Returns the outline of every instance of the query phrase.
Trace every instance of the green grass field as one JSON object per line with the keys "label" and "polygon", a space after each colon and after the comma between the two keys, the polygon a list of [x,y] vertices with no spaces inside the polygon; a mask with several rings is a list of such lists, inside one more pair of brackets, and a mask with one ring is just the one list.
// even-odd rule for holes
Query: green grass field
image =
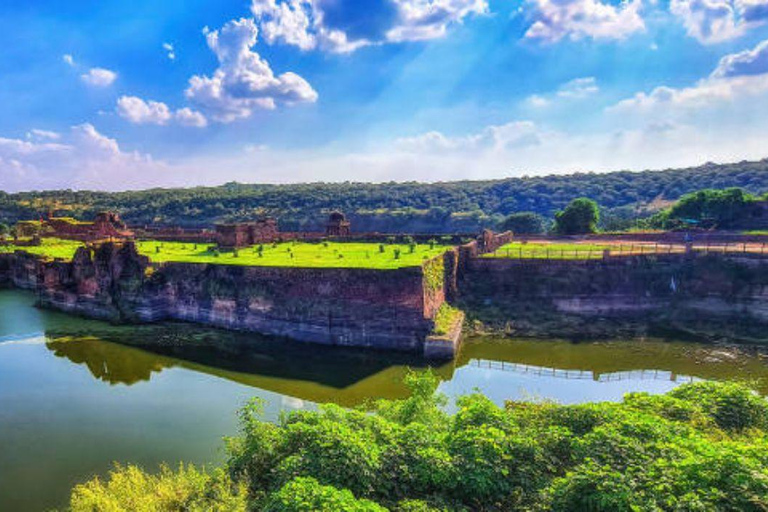
{"label": "green grass field", "polygon": [[[413,253],[408,245],[365,243],[347,243],[339,242],[317,243],[287,242],[275,245],[265,243],[260,256],[257,246],[219,253],[215,249],[215,245],[174,242],[141,241],[137,243],[139,253],[149,257],[152,262],[180,262],[251,266],[302,267],[323,268],[356,268],[393,269],[405,267],[419,266],[425,261],[441,254],[447,250],[447,246],[436,245],[432,248],[427,244],[415,245]],[[50,238],[43,238],[40,246],[0,246],[0,253],[7,253],[19,250],[44,257],[71,260],[77,248],[84,245],[80,242]],[[400,257],[395,257],[398,250]]]}
{"label": "green grass field", "polygon": [[40,246],[18,246],[14,245],[0,246],[0,253],[11,253],[19,250],[24,251],[30,254],[52,258],[58,258],[71,261],[77,249],[84,244],[78,241],[65,240],[53,238],[42,238]]}
{"label": "green grass field", "polygon": [[[380,245],[375,243],[345,243],[339,242],[317,243],[287,242],[275,245],[265,244],[260,256],[257,246],[240,249],[236,252],[228,251],[217,254],[213,245],[172,242],[143,241],[138,243],[139,252],[155,262],[185,262],[253,266],[332,268],[358,268],[391,269],[421,265],[425,260],[430,259],[444,252],[448,247],[436,245],[432,248],[427,245],[416,245],[413,253],[408,245],[383,245],[384,252],[380,252]],[[396,258],[396,250],[401,254]]]}

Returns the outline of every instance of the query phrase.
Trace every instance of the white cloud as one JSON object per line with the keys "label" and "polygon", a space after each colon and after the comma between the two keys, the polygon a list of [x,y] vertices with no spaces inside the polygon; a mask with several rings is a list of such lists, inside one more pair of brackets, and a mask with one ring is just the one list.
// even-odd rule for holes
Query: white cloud
{"label": "white cloud", "polygon": [[273,109],[280,103],[289,105],[315,102],[319,96],[306,80],[294,73],[288,72],[275,76],[268,63],[251,49],[257,41],[258,30],[253,20],[244,18],[226,23],[220,31],[205,31],[208,45],[218,58],[219,66],[212,76],[193,76],[185,93],[189,100],[216,120],[222,122],[229,122],[250,116],[254,108]]}
{"label": "white cloud", "polygon": [[309,50],[315,48],[317,41],[315,34],[311,33],[313,23],[312,19],[313,15],[312,4],[309,0],[294,0],[278,3],[274,0],[252,0],[251,10],[259,24],[264,40],[269,44],[282,43],[296,46],[303,50]]}
{"label": "white cloud", "polygon": [[201,128],[207,126],[207,119],[201,113],[185,107],[174,112],[164,103],[150,100],[146,101],[140,98],[133,96],[123,96],[118,99],[116,109],[118,114],[125,119],[135,124],[145,124],[166,125],[173,121],[183,126],[196,127]]}
{"label": "white cloud", "polygon": [[75,64],[73,56],[70,54],[63,54],[62,59],[65,63],[71,67],[73,67]]}
{"label": "white cloud", "polygon": [[566,98],[570,98],[581,99],[599,92],[599,87],[594,77],[583,77],[574,79],[562,85],[558,90],[557,95]]}
{"label": "white cloud", "polygon": [[89,85],[96,87],[106,87],[112,84],[117,79],[117,74],[113,71],[103,68],[92,68],[86,73],[81,75],[82,80]]}
{"label": "white cloud", "polygon": [[167,105],[161,102],[153,101],[144,101],[143,99],[133,96],[121,96],[117,102],[117,111],[120,116],[135,124],[154,124],[163,125],[168,123],[172,117],[170,110]]}
{"label": "white cloud", "polygon": [[134,180],[146,180],[150,177],[161,177],[166,166],[143,154],[123,151],[116,141],[98,132],[93,125],[87,123],[74,126],[56,142],[46,141],[27,141],[20,139],[0,138],[0,190],[28,190],[32,188],[79,188],[112,189],[130,186]]}
{"label": "white cloud", "polygon": [[338,53],[348,53],[369,45],[393,42],[428,40],[443,37],[450,26],[462,23],[467,16],[474,14],[484,14],[488,12],[487,0],[390,0],[395,12],[394,20],[382,35],[374,39],[359,37],[351,39],[345,31],[328,25],[325,21],[326,15],[319,0],[252,0],[251,10],[266,42],[270,44],[281,43],[295,46],[303,50],[320,49]]}
{"label": "white cloud", "polygon": [[532,23],[526,32],[525,37],[551,43],[566,38],[577,40],[588,38],[595,39],[622,40],[637,32],[645,31],[645,25],[640,13],[642,6],[642,0],[623,1],[619,6],[597,0],[529,0],[526,7]]}
{"label": "white cloud", "polygon": [[720,78],[747,75],[756,75],[768,73],[768,39],[760,43],[753,49],[744,51],[734,54],[724,56],[720,61],[718,66],[711,76]]}
{"label": "white cloud", "polygon": [[450,25],[461,23],[464,18],[472,14],[484,14],[488,12],[488,5],[486,0],[395,0],[399,15],[399,19],[396,25],[387,32],[387,40],[395,42],[408,41],[428,40],[443,37]]}
{"label": "white cloud", "polygon": [[717,43],[736,38],[742,35],[748,30],[768,20],[768,0],[670,0],[670,11],[682,21],[688,34],[705,44]]}
{"label": "white cloud", "polygon": [[26,135],[27,139],[31,141],[49,141],[61,139],[61,135],[58,133],[53,131],[38,129],[31,129]]}
{"label": "white cloud", "polygon": [[536,108],[543,108],[548,107],[558,100],[564,101],[571,100],[582,100],[599,92],[599,87],[594,77],[583,77],[571,80],[563,84],[553,93],[547,95],[537,94],[532,95],[526,98],[525,102],[528,106]]}
{"label": "white cloud", "polygon": [[657,87],[647,94],[643,92],[637,93],[634,97],[626,99],[611,107],[610,111],[633,112],[646,112],[654,110],[670,115],[683,111],[690,113],[702,113],[702,109],[745,101],[752,101],[768,93],[768,39],[757,45],[754,49],[724,56],[717,67],[710,76],[689,87],[675,88],[664,86]]}
{"label": "white cloud", "polygon": [[179,124],[183,126],[203,128],[207,126],[207,119],[201,113],[188,108],[183,108],[176,111],[175,118]]}
{"label": "white cloud", "polygon": [[167,58],[170,60],[175,60],[176,58],[176,52],[173,44],[166,42],[162,44],[162,48],[166,51]]}
{"label": "white cloud", "polygon": [[515,121],[502,125],[495,125],[489,126],[476,133],[461,136],[449,137],[437,131],[433,131],[413,137],[397,139],[396,144],[398,148],[417,152],[446,151],[444,150],[465,152],[482,151],[500,151],[537,145],[541,144],[543,135],[534,123],[527,121]]}

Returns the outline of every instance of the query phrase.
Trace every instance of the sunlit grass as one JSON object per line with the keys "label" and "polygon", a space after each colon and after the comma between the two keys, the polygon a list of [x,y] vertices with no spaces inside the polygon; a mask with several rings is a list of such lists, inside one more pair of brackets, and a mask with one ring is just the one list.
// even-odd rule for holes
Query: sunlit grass
{"label": "sunlit grass", "polygon": [[[440,245],[416,244],[412,246],[404,244],[351,243],[335,242],[314,243],[288,242],[253,246],[236,250],[218,251],[215,244],[200,244],[176,242],[140,241],[137,245],[139,253],[146,256],[154,263],[177,262],[251,266],[299,267],[324,268],[357,268],[390,269],[419,266],[425,261],[444,253],[449,247]],[[35,255],[51,258],[72,259],[78,247],[84,246],[82,242],[43,237],[40,246],[0,245],[0,253],[10,253],[20,250]]]}
{"label": "sunlit grass", "polygon": [[12,253],[19,250],[38,256],[50,258],[58,258],[69,261],[73,258],[78,248],[84,245],[82,242],[55,238],[42,238],[40,245],[34,245],[30,246],[22,245],[0,245],[0,253]]}
{"label": "sunlit grass", "polygon": [[395,244],[326,242],[322,243],[287,242],[276,244],[266,244],[253,246],[232,251],[217,251],[214,244],[199,244],[175,242],[142,241],[138,243],[139,252],[157,263],[168,262],[179,262],[255,266],[334,268],[358,268],[391,269],[420,265],[425,261],[445,252],[446,246],[419,244],[413,246],[413,253],[409,245]]}

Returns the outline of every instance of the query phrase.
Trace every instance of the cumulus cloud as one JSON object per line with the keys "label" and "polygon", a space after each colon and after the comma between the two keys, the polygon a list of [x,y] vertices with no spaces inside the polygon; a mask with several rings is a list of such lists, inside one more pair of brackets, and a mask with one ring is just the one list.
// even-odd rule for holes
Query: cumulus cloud
{"label": "cumulus cloud", "polygon": [[472,14],[484,14],[488,12],[488,3],[484,0],[395,0],[399,15],[397,24],[387,32],[387,40],[392,41],[413,41],[434,39],[444,36],[449,26],[460,23],[466,17]]}
{"label": "cumulus cloud", "polygon": [[204,115],[187,107],[176,110],[175,118],[179,124],[183,126],[203,128],[207,126],[207,120]]}
{"label": "cumulus cloud", "polygon": [[8,138],[0,138],[0,189],[9,190],[36,188],[111,188],[125,186],[134,178],[161,175],[164,165],[143,154],[123,151],[115,140],[99,133],[93,125],[87,123],[74,126],[55,140],[28,140]]}
{"label": "cumulus cloud", "polygon": [[161,102],[153,101],[144,101],[143,99],[133,96],[121,96],[117,102],[117,111],[120,116],[135,124],[153,124],[164,125],[173,117],[167,105]]}
{"label": "cumulus cloud", "polygon": [[642,6],[642,0],[623,1],[619,6],[597,0],[528,0],[526,8],[528,17],[533,21],[524,37],[551,43],[567,38],[573,40],[586,39],[622,40],[637,32],[645,31],[645,25],[640,13]]}
{"label": "cumulus cloud", "polygon": [[258,30],[253,19],[243,19],[227,22],[220,30],[205,30],[208,45],[218,58],[219,66],[212,76],[204,76],[196,75],[191,78],[185,94],[189,101],[218,121],[227,122],[249,117],[255,108],[272,109],[279,104],[291,105],[301,103],[311,103],[317,100],[318,94],[305,79],[292,72],[275,75],[267,62],[251,49],[257,42]]}
{"label": "cumulus cloud", "polygon": [[166,42],[162,44],[163,51],[164,49],[165,51],[168,59],[171,60],[175,60],[176,58],[176,54],[175,49],[173,44]]}
{"label": "cumulus cloud", "polygon": [[344,8],[339,3],[320,0],[252,0],[251,10],[266,42],[270,44],[281,43],[295,46],[303,50],[320,49],[338,53],[347,53],[369,45],[393,42],[428,40],[444,36],[451,25],[460,24],[468,15],[488,13],[487,0],[385,0],[386,8],[394,13],[386,28],[379,34],[368,36],[351,36],[345,29],[329,24],[326,10],[330,6],[338,10]]}
{"label": "cumulus cloud", "polygon": [[81,79],[87,84],[94,87],[106,87],[111,85],[117,78],[117,74],[113,71],[103,68],[91,68],[88,72],[81,75]]}
{"label": "cumulus cloud", "polygon": [[675,88],[664,86],[657,87],[649,93],[641,92],[630,98],[626,99],[611,107],[611,111],[625,111],[646,112],[653,109],[664,112],[670,115],[679,110],[697,111],[704,108],[716,106],[731,102],[753,99],[761,96],[768,92],[768,40],[762,42],[752,49],[724,56],[717,67],[710,76],[689,87]]}
{"label": "cumulus cloud", "polygon": [[123,96],[118,99],[116,110],[119,115],[134,124],[145,124],[166,125],[174,121],[183,126],[197,127],[201,128],[207,126],[207,119],[201,113],[185,107],[174,112],[164,103],[150,100],[146,101],[140,98],[133,96]]}
{"label": "cumulus cloud", "polygon": [[735,38],[744,34],[747,30],[768,20],[768,0],[670,0],[670,11],[681,20],[688,34],[703,43],[708,44],[717,43]]}

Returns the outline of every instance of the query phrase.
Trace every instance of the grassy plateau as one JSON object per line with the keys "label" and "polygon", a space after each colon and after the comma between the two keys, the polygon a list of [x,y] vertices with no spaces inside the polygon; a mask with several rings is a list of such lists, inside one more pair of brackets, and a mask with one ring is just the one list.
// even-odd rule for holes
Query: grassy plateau
{"label": "grassy plateau", "polygon": [[[444,253],[448,246],[420,244],[413,245],[330,242],[319,243],[287,242],[276,244],[264,244],[231,251],[217,251],[214,244],[200,244],[176,242],[140,241],[137,245],[139,253],[148,257],[154,263],[176,262],[255,266],[330,268],[356,268],[389,269],[419,266],[425,261]],[[78,247],[82,246],[82,242],[49,238],[44,238],[39,246],[0,246],[0,252],[12,252],[19,250],[45,257],[71,260]]]}

